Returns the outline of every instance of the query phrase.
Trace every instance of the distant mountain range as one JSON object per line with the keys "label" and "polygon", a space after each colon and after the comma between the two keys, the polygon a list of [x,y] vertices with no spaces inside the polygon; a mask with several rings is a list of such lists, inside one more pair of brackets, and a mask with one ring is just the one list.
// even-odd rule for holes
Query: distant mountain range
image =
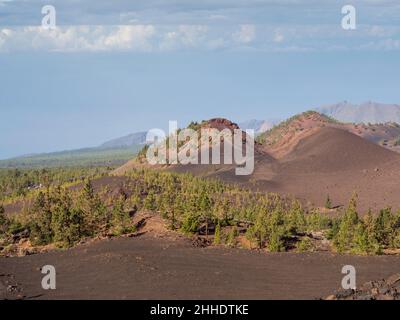
{"label": "distant mountain range", "polygon": [[253,119],[251,120],[245,121],[238,124],[241,129],[243,130],[250,129],[254,130],[255,134],[257,135],[261,133],[265,132],[272,128],[273,126],[278,124],[282,120],[277,119],[261,120]]}
{"label": "distant mountain range", "polygon": [[113,139],[102,144],[98,147],[103,149],[114,148],[128,147],[145,144],[146,138],[146,133],[148,132],[138,132],[136,133],[130,134],[119,138]]}
{"label": "distant mountain range", "polygon": [[318,112],[334,118],[342,122],[373,124],[391,122],[395,122],[400,124],[400,105],[394,104],[386,104],[370,101],[359,104],[353,104],[347,101],[344,101],[336,104],[323,106],[314,110]]}
{"label": "distant mountain range", "polygon": [[146,132],[138,132],[132,134],[105,142],[99,146],[95,147],[53,152],[49,153],[31,154],[4,160],[0,160],[0,168],[30,168],[53,167],[76,166],[101,166],[105,165],[109,166],[120,165],[129,160],[141,149],[146,140]]}
{"label": "distant mountain range", "polygon": [[[353,104],[347,101],[343,101],[336,104],[326,105],[313,109],[317,112],[333,118],[341,122],[348,123],[382,124],[390,122],[394,122],[400,124],[400,105],[394,104],[387,104],[370,101],[359,104]],[[263,120],[253,119],[239,123],[239,127],[244,130],[247,129],[253,129],[257,135],[266,132],[274,126],[279,124],[282,119],[269,119]]]}
{"label": "distant mountain range", "polygon": [[[5,160],[0,160],[0,168],[21,167],[65,166],[72,165],[109,165],[120,164],[132,158],[142,147],[145,143],[146,139],[146,132],[137,132],[125,136],[107,141],[96,147],[40,154],[27,155]],[[369,101],[359,105],[344,101],[336,104],[327,105],[314,109],[315,111],[345,123],[367,123],[375,124],[391,122],[395,122],[400,124],[400,105],[394,104],[386,104]],[[271,119],[261,120],[253,119],[239,123],[239,127],[243,130],[249,129],[253,129],[257,136],[267,131],[280,123],[280,119]],[[382,135],[383,144],[392,139],[397,146],[397,137],[395,141],[392,132],[388,137]]]}

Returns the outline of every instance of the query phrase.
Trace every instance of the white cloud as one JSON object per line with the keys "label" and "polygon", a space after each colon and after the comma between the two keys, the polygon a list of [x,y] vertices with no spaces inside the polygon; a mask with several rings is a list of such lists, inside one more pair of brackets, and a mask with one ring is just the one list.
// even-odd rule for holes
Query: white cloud
{"label": "white cloud", "polygon": [[237,42],[243,43],[246,44],[250,43],[255,40],[256,36],[256,29],[255,25],[250,24],[240,25],[240,30],[237,32],[233,33],[232,38]]}
{"label": "white cloud", "polygon": [[192,48],[201,47],[207,40],[207,33],[208,29],[207,26],[199,25],[181,25],[176,29],[171,31],[167,31],[161,40],[159,48],[162,50],[175,50],[181,48]]}
{"label": "white cloud", "polygon": [[29,51],[57,51],[66,52],[89,51],[133,51],[140,52],[163,51],[196,50],[222,50],[296,51],[310,50],[318,51],[359,50],[399,50],[400,27],[392,26],[360,25],[356,32],[344,32],[339,25],[255,25],[251,24],[235,25],[194,24],[170,25],[137,24],[133,25],[102,25],[60,26],[53,30],[46,30],[39,26],[13,27],[0,27],[0,52]]}
{"label": "white cloud", "polygon": [[151,45],[149,39],[154,36],[155,32],[154,26],[150,25],[137,25],[133,26],[119,26],[117,31],[106,36],[102,42],[100,42],[100,48],[103,47],[110,49],[134,49],[147,51],[151,50]]}

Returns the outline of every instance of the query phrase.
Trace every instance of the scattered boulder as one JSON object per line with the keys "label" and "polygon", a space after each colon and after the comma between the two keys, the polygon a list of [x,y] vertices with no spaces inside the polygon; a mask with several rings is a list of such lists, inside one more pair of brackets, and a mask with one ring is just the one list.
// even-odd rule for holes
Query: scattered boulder
{"label": "scattered boulder", "polygon": [[15,281],[14,276],[15,275],[7,274],[0,274],[0,300],[14,300],[23,299],[25,298],[22,287]]}
{"label": "scattered boulder", "polygon": [[212,244],[211,240],[204,237],[195,237],[192,242],[192,245],[195,247],[206,247],[211,245]]}

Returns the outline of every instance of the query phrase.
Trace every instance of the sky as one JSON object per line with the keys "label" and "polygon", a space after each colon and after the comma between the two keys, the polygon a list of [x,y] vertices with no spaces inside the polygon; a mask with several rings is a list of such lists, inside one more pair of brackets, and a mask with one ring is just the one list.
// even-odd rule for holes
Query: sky
{"label": "sky", "polygon": [[[192,120],[225,117],[237,122],[254,119],[284,118],[315,107],[345,100],[355,103],[371,100],[386,103],[400,103],[400,2],[396,0],[323,1],[303,0],[145,0],[139,1],[117,0],[111,1],[95,0],[45,1],[0,0],[0,159],[26,154],[95,146],[113,138],[152,128],[167,128],[169,120],[177,120],[182,127]],[[342,6],[350,3],[356,8],[356,30],[342,29]],[[56,10],[56,29],[42,28],[42,6],[52,4]]]}

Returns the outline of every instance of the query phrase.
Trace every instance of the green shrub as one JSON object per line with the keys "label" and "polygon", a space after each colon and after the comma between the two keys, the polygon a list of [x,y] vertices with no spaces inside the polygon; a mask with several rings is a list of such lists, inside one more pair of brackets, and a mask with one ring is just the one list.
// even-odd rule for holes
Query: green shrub
{"label": "green shrub", "polygon": [[232,227],[227,236],[226,240],[226,244],[230,246],[235,246],[236,244],[236,239],[239,234],[237,229],[236,227]]}
{"label": "green shrub", "polygon": [[195,215],[191,213],[187,213],[183,218],[181,226],[181,230],[186,233],[194,233],[198,231],[200,224],[199,220],[199,216],[195,216]]}
{"label": "green shrub", "polygon": [[269,226],[268,223],[268,218],[267,214],[261,211],[257,213],[254,224],[248,228],[246,232],[246,236],[249,240],[254,241],[255,241],[260,249],[264,246],[265,241],[268,235]]}
{"label": "green shrub", "polygon": [[5,212],[4,208],[0,203],[0,235],[4,234],[7,230],[8,228],[8,220],[6,216],[5,217]]}
{"label": "green shrub", "polygon": [[282,240],[282,235],[279,231],[275,231],[270,234],[268,242],[268,250],[271,252],[278,252],[285,251],[285,246],[283,241]]}
{"label": "green shrub", "polygon": [[221,230],[220,223],[218,222],[215,228],[214,240],[214,244],[218,245],[219,244],[221,243]]}
{"label": "green shrub", "polygon": [[94,190],[93,186],[90,180],[87,180],[78,198],[77,204],[77,208],[82,212],[83,218],[83,226],[82,231],[85,235],[89,236],[93,236],[99,233],[104,232],[109,226],[110,220],[110,216],[104,203],[100,198],[98,194]]}
{"label": "green shrub", "polygon": [[81,239],[82,235],[82,225],[83,217],[82,212],[74,208],[60,206],[54,210],[53,215],[52,224],[52,228],[54,232],[54,242],[55,242],[62,247],[71,247]]}
{"label": "green shrub", "polygon": [[292,239],[301,237],[301,241],[296,245],[298,250],[311,250],[305,233],[318,231],[324,233],[338,252],[351,252],[359,254],[380,254],[384,249],[400,247],[400,214],[394,215],[390,209],[382,209],[376,218],[369,214],[362,219],[358,215],[356,194],[351,200],[343,215],[336,218],[331,218],[314,210],[310,211],[305,210],[300,203],[274,194],[252,191],[235,185],[225,184],[217,180],[197,178],[191,175],[147,170],[133,170],[124,180],[117,197],[109,190],[96,192],[90,180],[85,180],[83,188],[52,187],[36,192],[33,197],[32,204],[27,213],[9,221],[0,206],[0,220],[3,232],[15,232],[29,228],[32,244],[47,244],[55,242],[61,246],[73,246],[81,237],[111,234],[118,235],[135,231],[129,211],[146,210],[160,212],[173,229],[180,228],[183,232],[193,234],[204,224],[208,234],[209,224],[216,223],[214,242],[235,245],[238,233],[236,225],[247,226],[246,237],[260,248],[266,247],[271,251],[277,252],[287,250]]}
{"label": "green shrub", "polygon": [[112,230],[113,234],[117,236],[118,235],[135,232],[136,230],[135,226],[132,224],[132,220],[129,214],[130,213],[125,210],[125,201],[123,197],[121,196],[116,200],[112,210],[112,219],[111,217]]}
{"label": "green shrub", "polygon": [[51,202],[54,198],[50,199],[49,191],[45,194],[40,191],[35,200],[33,205],[32,212],[33,220],[30,225],[30,239],[33,245],[44,245],[48,244],[52,242],[54,237],[54,232],[52,228],[52,217]]}
{"label": "green shrub", "polygon": [[144,208],[151,211],[156,210],[157,206],[156,205],[156,200],[155,195],[153,190],[150,190],[146,197],[144,201]]}
{"label": "green shrub", "polygon": [[313,246],[312,242],[310,238],[306,236],[307,237],[303,237],[296,245],[297,248],[299,252],[306,252],[311,251],[313,250]]}
{"label": "green shrub", "polygon": [[328,194],[325,202],[325,208],[328,209],[332,209],[332,203],[330,198]]}
{"label": "green shrub", "polygon": [[359,222],[357,210],[357,197],[355,194],[350,201],[349,205],[345,213],[341,219],[339,226],[338,231],[334,238],[334,244],[338,252],[342,253],[353,250],[354,244],[354,237],[355,231]]}

